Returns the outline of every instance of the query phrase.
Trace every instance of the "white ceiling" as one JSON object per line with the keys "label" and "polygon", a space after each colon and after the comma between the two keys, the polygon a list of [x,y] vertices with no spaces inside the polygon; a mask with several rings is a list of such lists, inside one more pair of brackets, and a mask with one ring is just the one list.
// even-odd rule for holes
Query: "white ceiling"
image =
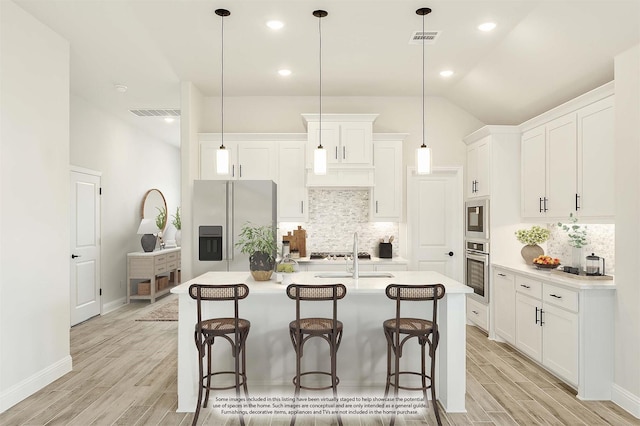
{"label": "white ceiling", "polygon": [[[422,18],[415,13],[416,8],[429,7],[434,11],[425,18],[425,29],[442,31],[435,45],[426,45],[426,94],[445,97],[487,124],[518,124],[546,110],[613,79],[613,63],[615,55],[640,42],[640,0],[583,1],[579,0],[431,0],[425,1],[403,0],[370,1],[360,0],[200,1],[184,0],[14,0],[19,5],[71,43],[71,89],[74,94],[168,142],[179,145],[178,123],[168,124],[157,118],[136,117],[128,110],[180,108],[180,81],[191,81],[207,96],[220,96],[220,69],[221,19],[212,12],[221,7],[229,9],[232,15],[224,19],[225,67],[225,96],[316,96],[318,92],[318,20],[311,12],[321,7],[330,14],[322,20],[323,64],[323,96],[421,96],[421,46],[409,45],[411,33],[422,28]],[[485,21],[495,21],[498,27],[491,33],[478,32],[477,25]],[[268,19],[284,20],[285,27],[276,33],[265,26]],[[285,66],[294,72],[289,78],[281,78],[276,71]],[[445,68],[455,70],[454,76],[444,80],[438,73]],[[114,84],[125,84],[129,88],[125,94],[114,91]]]}

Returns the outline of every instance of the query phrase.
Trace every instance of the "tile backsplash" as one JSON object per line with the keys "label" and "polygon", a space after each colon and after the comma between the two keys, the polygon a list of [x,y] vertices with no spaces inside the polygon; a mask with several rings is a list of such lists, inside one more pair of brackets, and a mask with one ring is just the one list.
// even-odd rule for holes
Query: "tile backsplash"
{"label": "tile backsplash", "polygon": [[394,236],[392,256],[398,257],[399,224],[395,222],[369,222],[370,190],[309,189],[309,218],[307,223],[296,223],[280,222],[279,227],[279,241],[281,241],[280,235],[296,229],[299,224],[307,231],[307,254],[313,251],[352,251],[353,243],[353,233],[358,231],[359,251],[366,251],[377,258],[379,238]]}
{"label": "tile backsplash", "polygon": [[[580,226],[586,227],[587,233],[587,244],[582,251],[585,257],[592,253],[605,258],[606,263],[605,267],[607,275],[615,273],[615,225],[611,224],[589,224]],[[570,265],[572,256],[572,248],[569,244],[568,234],[555,224],[551,224],[547,226],[550,231],[550,237],[547,243],[547,255],[560,258],[562,263],[566,265]]]}

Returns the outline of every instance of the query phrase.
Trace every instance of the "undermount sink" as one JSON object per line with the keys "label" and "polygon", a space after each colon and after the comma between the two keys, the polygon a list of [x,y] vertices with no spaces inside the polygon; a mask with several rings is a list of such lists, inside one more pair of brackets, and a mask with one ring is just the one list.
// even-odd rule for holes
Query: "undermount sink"
{"label": "undermount sink", "polygon": [[[346,272],[322,272],[324,273],[319,273],[314,276],[317,278],[352,278],[354,274]],[[383,272],[359,272],[358,278],[392,278],[395,276],[389,273]]]}

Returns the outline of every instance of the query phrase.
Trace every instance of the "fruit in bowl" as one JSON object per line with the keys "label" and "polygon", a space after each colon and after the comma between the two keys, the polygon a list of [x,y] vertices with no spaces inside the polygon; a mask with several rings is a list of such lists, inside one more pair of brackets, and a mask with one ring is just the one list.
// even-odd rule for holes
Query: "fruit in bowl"
{"label": "fruit in bowl", "polygon": [[533,264],[538,267],[549,268],[551,268],[556,267],[560,265],[560,260],[557,258],[553,258],[549,256],[544,255],[540,255],[533,260]]}

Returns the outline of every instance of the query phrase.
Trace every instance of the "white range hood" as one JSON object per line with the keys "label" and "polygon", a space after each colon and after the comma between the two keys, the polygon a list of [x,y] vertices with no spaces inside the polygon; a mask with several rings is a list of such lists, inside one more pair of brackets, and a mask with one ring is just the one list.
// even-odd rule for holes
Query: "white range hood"
{"label": "white range hood", "polygon": [[372,188],[374,185],[374,166],[347,167],[343,166],[333,167],[329,164],[326,175],[317,175],[313,173],[313,169],[307,169],[306,186],[310,188],[348,188],[361,189]]}

